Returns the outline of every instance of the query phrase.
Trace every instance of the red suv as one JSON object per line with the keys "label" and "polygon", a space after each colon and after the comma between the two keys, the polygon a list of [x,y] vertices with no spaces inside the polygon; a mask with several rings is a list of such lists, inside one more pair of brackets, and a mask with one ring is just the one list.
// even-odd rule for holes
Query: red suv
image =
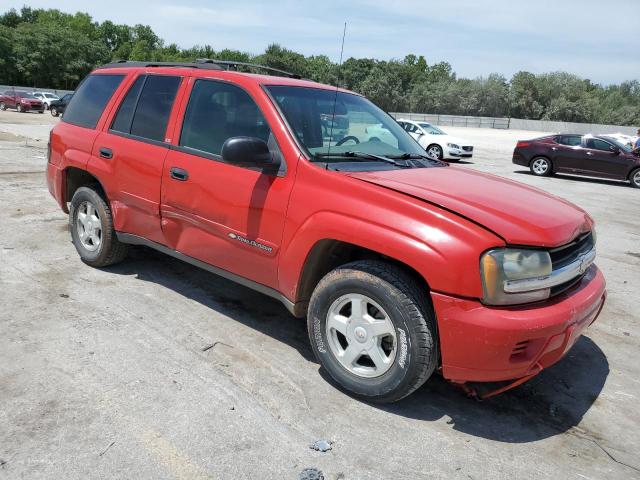
{"label": "red suv", "polygon": [[[561,359],[598,315],[605,300],[605,280],[595,264],[595,231],[590,215],[572,204],[520,183],[435,161],[390,116],[358,94],[294,77],[258,75],[229,70],[216,61],[186,64],[115,63],[97,69],[83,81],[68,106],[62,121],[52,129],[47,174],[49,190],[69,217],[71,238],[84,263],[99,268],[124,260],[129,245],[149,246],[281,300],[294,316],[307,318],[310,342],[318,360],[339,385],[358,396],[375,401],[393,402],[413,392],[436,371],[453,382],[506,381],[515,386]],[[337,141],[325,118],[328,111],[347,119]],[[367,127],[381,125],[391,133],[383,139],[367,139]]]}
{"label": "red suv", "polygon": [[8,90],[0,95],[0,110],[5,110],[8,108],[13,108],[22,113],[30,111],[36,111],[39,113],[44,113],[44,104],[42,100],[27,92],[21,91]]}

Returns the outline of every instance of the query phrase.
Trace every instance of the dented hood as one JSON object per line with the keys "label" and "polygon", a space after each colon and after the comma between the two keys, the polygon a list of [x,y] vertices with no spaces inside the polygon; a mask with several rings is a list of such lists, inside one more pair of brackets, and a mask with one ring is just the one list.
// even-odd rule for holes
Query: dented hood
{"label": "dented hood", "polygon": [[511,180],[461,167],[441,167],[348,173],[352,177],[417,198],[458,214],[486,228],[504,239],[508,244],[553,247],[568,243],[579,234],[591,229],[593,222],[586,212],[569,202],[538,189]]}

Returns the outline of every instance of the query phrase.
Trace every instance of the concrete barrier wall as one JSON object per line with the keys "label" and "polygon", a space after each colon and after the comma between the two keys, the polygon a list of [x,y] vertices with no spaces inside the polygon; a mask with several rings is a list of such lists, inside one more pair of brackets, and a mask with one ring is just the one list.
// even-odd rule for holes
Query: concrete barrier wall
{"label": "concrete barrier wall", "polygon": [[514,118],[505,118],[483,117],[462,116],[431,114],[407,113],[393,112],[392,116],[397,119],[403,118],[416,121],[425,121],[435,125],[446,126],[524,130],[543,132],[560,133],[596,134],[621,133],[631,135],[636,135],[637,130],[640,126],[624,126],[578,123],[520,119]]}
{"label": "concrete barrier wall", "polygon": [[46,92],[53,93],[61,97],[68,93],[73,93],[73,90],[68,90],[43,88],[31,87],[18,86],[0,85],[0,94],[8,90],[12,90],[14,89],[20,91],[31,92],[29,93],[38,92]]}

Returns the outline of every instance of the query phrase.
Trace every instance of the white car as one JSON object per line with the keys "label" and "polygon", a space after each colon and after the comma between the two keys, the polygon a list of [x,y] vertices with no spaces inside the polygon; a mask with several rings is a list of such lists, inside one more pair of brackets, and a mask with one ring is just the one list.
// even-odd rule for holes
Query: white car
{"label": "white car", "polygon": [[628,135],[621,133],[614,134],[606,134],[602,136],[614,139],[619,143],[627,146],[633,149],[639,137],[631,136],[633,135]]}
{"label": "white car", "polygon": [[36,92],[32,94],[39,99],[45,104],[45,108],[48,109],[50,108],[50,103],[53,101],[58,100],[61,98],[60,97],[52,93],[48,92]]}
{"label": "white car", "polygon": [[462,158],[469,158],[473,156],[473,145],[468,141],[455,137],[449,135],[439,128],[428,123],[403,119],[399,119],[398,122],[425,150],[431,156],[443,160],[458,160]]}

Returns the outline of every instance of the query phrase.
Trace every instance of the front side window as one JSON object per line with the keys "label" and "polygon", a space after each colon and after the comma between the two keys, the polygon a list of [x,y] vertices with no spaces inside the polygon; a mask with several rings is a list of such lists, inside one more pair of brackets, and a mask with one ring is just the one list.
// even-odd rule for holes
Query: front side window
{"label": "front side window", "polygon": [[[427,154],[409,134],[395,120],[364,97],[354,94],[324,89],[275,85],[266,87],[285,117],[292,132],[314,161],[320,161],[329,163],[362,161],[373,162],[366,168],[391,168],[408,166],[406,158],[423,158]],[[374,157],[403,158],[404,162],[388,162]],[[428,166],[419,160],[411,165]]]}
{"label": "front side window", "polygon": [[602,140],[593,138],[589,138],[587,141],[587,148],[604,151],[610,151],[612,146],[611,144]]}
{"label": "front side window", "polygon": [[69,123],[88,128],[95,128],[100,118],[107,103],[124,78],[123,74],[92,74],[85,79],[78,88],[74,95],[72,100],[67,107],[64,114],[63,121]]}
{"label": "front side window", "polygon": [[427,123],[421,123],[420,126],[427,134],[432,135],[446,135],[445,132],[440,129],[439,128]]}
{"label": "front side window", "polygon": [[222,147],[226,140],[233,137],[241,136],[256,137],[270,144],[271,136],[271,131],[259,107],[243,89],[225,82],[211,80],[199,79],[194,84],[185,113],[179,145],[217,156],[221,155]]}

